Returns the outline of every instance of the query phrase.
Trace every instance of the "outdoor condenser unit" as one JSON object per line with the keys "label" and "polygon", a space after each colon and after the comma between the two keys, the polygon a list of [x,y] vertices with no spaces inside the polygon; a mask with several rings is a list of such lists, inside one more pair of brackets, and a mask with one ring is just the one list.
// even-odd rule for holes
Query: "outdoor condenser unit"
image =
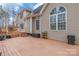
{"label": "outdoor condenser unit", "polygon": [[75,45],[75,35],[69,35],[67,36],[68,42],[68,44]]}

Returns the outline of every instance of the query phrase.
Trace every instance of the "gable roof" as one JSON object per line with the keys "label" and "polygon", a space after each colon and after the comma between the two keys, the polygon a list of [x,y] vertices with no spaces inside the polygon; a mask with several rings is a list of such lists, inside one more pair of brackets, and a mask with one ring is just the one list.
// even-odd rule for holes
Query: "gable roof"
{"label": "gable roof", "polygon": [[[34,17],[41,15],[42,15],[43,12],[48,4],[49,3],[43,3],[45,4],[41,5],[38,7],[33,11],[29,9],[25,8],[21,10],[18,14],[23,13],[24,10],[30,11],[34,14],[31,15]],[[26,16],[29,17],[31,16]]]}
{"label": "gable roof", "polygon": [[33,11],[34,15],[35,14],[41,13],[40,12],[42,9],[44,5],[44,4],[40,6]]}
{"label": "gable roof", "polygon": [[29,10],[31,9],[26,8],[22,9],[19,13],[23,13],[24,11],[31,12],[33,11]]}

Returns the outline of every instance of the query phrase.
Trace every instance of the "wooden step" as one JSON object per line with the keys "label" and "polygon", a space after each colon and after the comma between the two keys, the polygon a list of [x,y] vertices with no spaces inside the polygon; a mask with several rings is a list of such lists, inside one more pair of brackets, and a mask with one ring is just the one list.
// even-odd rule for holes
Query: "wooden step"
{"label": "wooden step", "polygon": [[3,43],[1,43],[0,49],[1,47],[0,51],[1,49],[1,56],[9,56],[10,54],[9,53],[9,49],[7,49],[6,45]]}
{"label": "wooden step", "polygon": [[10,49],[10,48],[6,46],[5,49],[6,49],[5,52],[6,53],[5,56],[12,56],[13,54]]}
{"label": "wooden step", "polygon": [[7,49],[10,56],[20,56],[21,54],[14,48],[7,46]]}
{"label": "wooden step", "polygon": [[2,46],[3,51],[4,55],[4,56],[8,56],[8,49],[7,51],[6,46]]}
{"label": "wooden step", "polygon": [[1,56],[21,56],[21,54],[14,48],[4,45],[2,45],[1,47],[0,45]]}
{"label": "wooden step", "polygon": [[0,53],[1,51],[1,44],[0,46]]}
{"label": "wooden step", "polygon": [[[15,56],[20,56],[22,55],[15,49],[17,48],[12,48],[13,51]],[[16,54],[17,55],[15,55],[15,54]]]}
{"label": "wooden step", "polygon": [[25,56],[26,55],[25,50],[25,49],[26,48],[22,47],[19,52],[20,52],[21,56]]}
{"label": "wooden step", "polygon": [[6,55],[3,53],[5,53],[2,45],[1,47],[1,56],[2,56]]}

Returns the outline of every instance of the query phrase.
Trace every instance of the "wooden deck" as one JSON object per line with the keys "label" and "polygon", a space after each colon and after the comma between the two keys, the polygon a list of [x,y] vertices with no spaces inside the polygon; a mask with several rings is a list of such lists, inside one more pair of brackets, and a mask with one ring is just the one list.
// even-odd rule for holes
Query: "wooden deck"
{"label": "wooden deck", "polygon": [[58,41],[45,39],[36,38],[30,37],[18,37],[16,38],[8,39],[4,41],[0,41],[0,48],[1,56],[51,56],[56,55],[54,56],[61,55],[71,55],[75,56],[75,55],[79,56],[79,45],[69,45],[66,43]]}

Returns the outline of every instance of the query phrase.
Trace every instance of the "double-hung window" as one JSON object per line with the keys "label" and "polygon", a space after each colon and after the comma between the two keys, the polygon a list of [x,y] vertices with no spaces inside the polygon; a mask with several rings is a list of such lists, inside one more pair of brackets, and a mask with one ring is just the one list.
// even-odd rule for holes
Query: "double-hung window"
{"label": "double-hung window", "polygon": [[50,26],[51,30],[56,30],[56,15],[52,15],[51,17],[50,15]]}
{"label": "double-hung window", "polygon": [[36,20],[36,30],[39,30],[39,20]]}
{"label": "double-hung window", "polygon": [[67,27],[66,22],[67,18],[65,17],[67,16],[65,8],[61,6],[58,7],[53,9],[50,14],[50,30],[66,30],[66,25]]}
{"label": "double-hung window", "polygon": [[40,17],[37,17],[36,20],[36,30],[40,30]]}
{"label": "double-hung window", "polygon": [[24,29],[24,23],[21,23],[20,26],[21,29]]}

